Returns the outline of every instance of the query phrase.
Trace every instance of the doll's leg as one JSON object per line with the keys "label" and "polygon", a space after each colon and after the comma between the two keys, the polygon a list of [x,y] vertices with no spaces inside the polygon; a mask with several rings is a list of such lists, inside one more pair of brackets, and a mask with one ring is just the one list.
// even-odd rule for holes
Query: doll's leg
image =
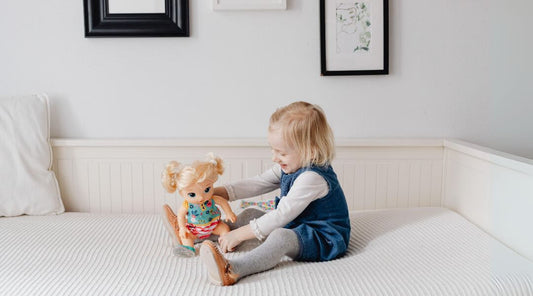
{"label": "doll's leg", "polygon": [[164,212],[163,222],[167,230],[172,241],[173,246],[183,245],[182,244],[179,235],[179,227],[176,214],[173,212],[169,205],[165,204],[163,207],[163,214]]}
{"label": "doll's leg", "polygon": [[202,244],[200,251],[200,257],[202,261],[207,268],[210,281],[215,284],[222,285],[231,285],[241,278],[245,276],[259,272],[268,270],[276,266],[285,255],[294,258],[300,253],[300,244],[295,232],[288,229],[281,228],[273,231],[261,245],[249,252],[231,260],[227,260],[219,251],[211,241],[207,241]]}
{"label": "doll's leg", "polygon": [[[164,224],[169,233],[169,235],[172,240],[173,248],[173,254],[177,256],[184,257],[190,257],[195,256],[196,253],[194,247],[194,239],[192,243],[189,241],[186,242],[181,240],[179,234],[179,226],[177,222],[177,217],[170,207],[166,203],[163,207],[164,216],[163,219]],[[192,247],[188,245],[191,243]]]}
{"label": "doll's leg", "polygon": [[229,232],[230,231],[230,227],[225,223],[221,221],[220,221],[217,226],[213,229],[212,234],[219,236]]}
{"label": "doll's leg", "polygon": [[182,239],[183,244],[181,245],[175,246],[173,249],[173,254],[180,257],[192,257],[196,255],[196,251],[194,247],[194,243],[195,239],[193,238],[188,238],[186,239]]}

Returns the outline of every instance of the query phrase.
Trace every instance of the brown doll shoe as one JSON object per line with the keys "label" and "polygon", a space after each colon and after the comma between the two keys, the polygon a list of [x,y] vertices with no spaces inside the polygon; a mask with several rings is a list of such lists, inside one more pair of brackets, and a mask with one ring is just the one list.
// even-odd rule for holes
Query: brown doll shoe
{"label": "brown doll shoe", "polygon": [[172,210],[166,203],[163,207],[163,214],[164,212],[163,222],[169,234],[172,241],[173,246],[177,246],[181,245],[181,241],[179,238],[179,227],[177,221],[177,217]]}
{"label": "brown doll shoe", "polygon": [[231,271],[231,266],[229,263],[220,252],[216,246],[214,242],[207,240],[202,243],[200,250],[200,258],[204,264],[207,268],[208,272],[208,277],[211,283],[222,286],[226,286],[233,285],[238,279],[238,275]]}

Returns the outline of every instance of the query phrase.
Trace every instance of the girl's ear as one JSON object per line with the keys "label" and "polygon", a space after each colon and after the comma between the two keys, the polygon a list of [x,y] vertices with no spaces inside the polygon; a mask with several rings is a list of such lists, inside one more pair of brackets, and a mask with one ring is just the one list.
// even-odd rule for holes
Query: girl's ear
{"label": "girl's ear", "polygon": [[162,172],[161,177],[162,175],[162,184],[166,191],[170,193],[172,193],[176,191],[177,187],[177,180],[180,169],[180,165],[179,163],[175,161],[170,161],[166,166]]}

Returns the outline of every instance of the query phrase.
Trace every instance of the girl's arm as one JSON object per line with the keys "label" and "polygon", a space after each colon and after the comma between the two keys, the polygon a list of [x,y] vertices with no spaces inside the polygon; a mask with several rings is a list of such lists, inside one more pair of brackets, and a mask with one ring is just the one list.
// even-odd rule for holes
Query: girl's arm
{"label": "girl's arm", "polygon": [[223,252],[231,251],[243,241],[255,238],[262,240],[267,236],[275,229],[283,227],[298,216],[312,201],[326,196],[329,191],[328,185],[324,178],[318,174],[310,171],[301,174],[295,181],[289,192],[280,202],[276,210],[271,211],[257,219],[253,220],[248,224],[219,237],[219,243]]}
{"label": "girl's arm", "polygon": [[261,174],[254,177],[227,184],[223,187],[216,187],[214,193],[215,194],[224,197],[231,201],[260,195],[267,193],[279,188],[281,173],[280,165],[276,165]]}
{"label": "girl's arm", "polygon": [[214,195],[219,196],[226,200],[226,201],[229,200],[229,195],[225,187],[224,186],[214,187]]}

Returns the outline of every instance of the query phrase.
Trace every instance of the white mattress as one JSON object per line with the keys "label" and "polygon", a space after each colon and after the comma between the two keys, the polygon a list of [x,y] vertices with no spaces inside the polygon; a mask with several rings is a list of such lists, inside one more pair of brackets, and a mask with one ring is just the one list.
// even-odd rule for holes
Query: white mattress
{"label": "white mattress", "polygon": [[330,262],[306,263],[286,261],[272,270],[246,277],[232,287],[219,287],[208,284],[206,273],[197,258],[180,258],[172,256],[170,243],[159,216],[135,215],[107,215],[76,213],[66,213],[59,216],[0,218],[0,295],[267,295],[533,295],[533,263],[512,251],[455,213],[441,208],[414,208],[352,213],[352,236],[347,256]]}

